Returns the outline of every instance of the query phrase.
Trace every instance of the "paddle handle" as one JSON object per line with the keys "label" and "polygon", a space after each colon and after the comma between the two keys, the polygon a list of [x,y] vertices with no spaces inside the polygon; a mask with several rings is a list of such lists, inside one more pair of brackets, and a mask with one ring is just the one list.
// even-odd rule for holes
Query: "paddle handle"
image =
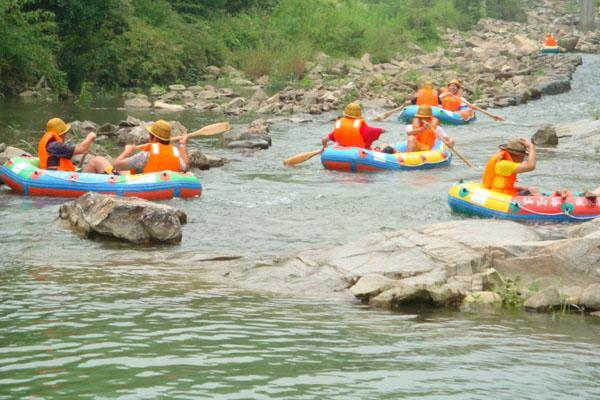
{"label": "paddle handle", "polygon": [[464,162],[469,168],[473,169],[475,168],[473,164],[455,149],[454,146],[449,146],[444,139],[445,139],[442,135],[437,132],[437,129],[434,129],[431,125],[424,121],[423,125],[428,128],[432,130],[437,138],[443,142],[451,151],[452,152]]}
{"label": "paddle handle", "polygon": [[[203,127],[191,133],[187,134],[188,139],[193,137],[204,136],[210,136],[218,134],[227,131],[231,129],[229,122],[222,122]],[[180,135],[169,139],[172,141],[177,141],[182,139],[185,135]],[[150,143],[146,143],[144,144],[136,145],[136,150],[141,150]]]}
{"label": "paddle handle", "polygon": [[374,121],[382,121],[386,119],[393,114],[402,110],[406,107],[406,104],[404,104],[396,108],[383,113],[383,114],[380,115],[373,118]]}
{"label": "paddle handle", "polygon": [[306,161],[322,153],[323,149],[319,149],[313,151],[301,153],[284,160],[283,165],[289,167],[297,165]]}
{"label": "paddle handle", "polygon": [[450,96],[462,102],[468,106],[476,110],[481,112],[486,115],[494,119],[494,120],[498,120],[505,121],[505,118],[502,117],[488,112],[477,106],[467,101],[452,94],[450,94]]}

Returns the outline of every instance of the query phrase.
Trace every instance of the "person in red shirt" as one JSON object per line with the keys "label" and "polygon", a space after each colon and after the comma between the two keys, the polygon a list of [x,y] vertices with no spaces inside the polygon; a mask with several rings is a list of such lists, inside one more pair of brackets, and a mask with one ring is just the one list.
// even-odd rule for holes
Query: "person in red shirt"
{"label": "person in red shirt", "polygon": [[356,147],[370,149],[373,142],[377,140],[381,134],[385,132],[385,128],[369,127],[362,118],[361,108],[359,104],[354,102],[347,105],[344,112],[344,116],[335,122],[334,129],[331,133],[322,139],[322,144],[324,148],[332,140],[342,146],[349,147]]}

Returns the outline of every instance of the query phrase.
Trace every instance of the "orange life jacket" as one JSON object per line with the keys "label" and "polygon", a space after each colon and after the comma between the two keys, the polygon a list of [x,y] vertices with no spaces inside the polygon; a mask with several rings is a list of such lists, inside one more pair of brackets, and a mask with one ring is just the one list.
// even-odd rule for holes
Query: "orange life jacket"
{"label": "orange life jacket", "polygon": [[[449,94],[449,95],[444,96],[442,99],[442,108],[446,110],[453,111],[459,111],[462,105],[462,102],[458,99]],[[454,96],[460,98],[462,97],[462,93],[463,92],[459,91]],[[448,91],[444,92],[447,93],[451,93]]]}
{"label": "orange life jacket", "polygon": [[517,175],[515,172],[509,176],[504,176],[496,174],[496,163],[503,160],[513,161],[511,155],[506,151],[502,150],[490,158],[485,168],[482,179],[482,187],[497,192],[513,195],[517,195],[517,191],[515,188],[515,184]]}
{"label": "orange life jacket", "polygon": [[38,154],[40,166],[38,167],[41,169],[56,169],[62,171],[75,171],[76,169],[74,165],[70,159],[64,158],[59,158],[59,162],[58,166],[54,166],[48,167],[48,160],[51,155],[48,153],[47,148],[48,144],[52,141],[63,143],[63,137],[52,132],[46,132],[42,137],[38,145]]}
{"label": "orange life jacket", "polygon": [[338,143],[339,145],[347,147],[355,147],[366,148],[366,144],[360,132],[361,127],[364,125],[365,121],[359,118],[357,119],[345,117],[342,117],[335,122],[333,136],[334,141]]}
{"label": "orange life jacket", "polygon": [[439,94],[437,90],[429,89],[420,89],[416,95],[416,105],[420,105],[439,106]]}
{"label": "orange life jacket", "polygon": [[157,172],[168,170],[179,172],[180,170],[180,157],[178,148],[170,144],[166,145],[161,143],[156,142],[154,143],[150,143],[142,149],[149,152],[149,156],[142,172],[144,173]]}
{"label": "orange life jacket", "polygon": [[[439,120],[433,116],[428,123],[432,128],[427,128],[422,132],[415,135],[418,142],[429,147],[429,149],[433,148],[436,138],[435,131],[439,125]],[[422,128],[423,124],[420,118],[414,118],[412,125],[413,129]]]}
{"label": "orange life jacket", "polygon": [[557,46],[557,42],[554,36],[552,35],[547,35],[545,39],[545,41],[544,45],[547,47],[553,47]]}

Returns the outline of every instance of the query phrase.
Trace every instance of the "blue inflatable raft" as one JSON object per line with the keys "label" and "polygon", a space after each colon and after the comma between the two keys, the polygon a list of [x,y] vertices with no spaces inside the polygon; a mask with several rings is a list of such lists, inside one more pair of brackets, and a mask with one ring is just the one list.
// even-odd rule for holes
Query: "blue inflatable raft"
{"label": "blue inflatable raft", "polygon": [[452,154],[449,150],[439,139],[435,144],[432,150],[406,153],[406,141],[400,143],[395,146],[398,152],[393,154],[384,153],[377,151],[353,147],[329,146],[321,153],[321,162],[326,169],[349,172],[374,172],[390,170],[400,171],[409,170],[428,169],[449,166],[452,158]]}
{"label": "blue inflatable raft", "polygon": [[[473,110],[467,106],[457,112],[449,111],[439,107],[432,107],[433,116],[438,119],[440,123],[452,125],[464,125],[476,120],[476,116]],[[399,120],[408,123],[412,122],[418,110],[418,106],[414,105],[405,107],[399,116]]]}

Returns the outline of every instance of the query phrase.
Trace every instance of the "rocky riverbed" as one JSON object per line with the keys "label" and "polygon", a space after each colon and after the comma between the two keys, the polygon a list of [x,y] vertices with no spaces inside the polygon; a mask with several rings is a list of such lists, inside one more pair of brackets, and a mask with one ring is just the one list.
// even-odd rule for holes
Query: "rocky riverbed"
{"label": "rocky riverbed", "polygon": [[547,230],[507,221],[485,220],[470,220],[441,223],[422,228],[372,234],[361,240],[338,246],[308,251],[277,258],[250,258],[219,263],[204,263],[207,275],[212,279],[249,290],[328,300],[360,301],[375,307],[400,308],[417,304],[438,307],[458,307],[469,310],[492,309],[503,305],[523,307],[529,310],[548,311],[561,307],[579,311],[596,312],[600,309],[600,218],[577,226],[563,226],[549,236]]}
{"label": "rocky riverbed", "polygon": [[[187,110],[231,115],[252,114],[280,114],[303,113],[318,114],[341,108],[348,101],[357,99],[374,108],[394,107],[412,95],[423,80],[431,80],[443,87],[450,79],[460,79],[464,84],[468,98],[481,107],[502,107],[525,103],[545,95],[552,95],[570,90],[570,80],[575,69],[581,62],[581,58],[570,52],[600,53],[600,32],[582,32],[578,30],[579,19],[577,15],[563,15],[570,4],[566,1],[537,0],[530,3],[526,24],[484,18],[468,33],[447,29],[440,33],[446,46],[429,53],[416,46],[412,46],[412,54],[398,54],[388,62],[374,65],[369,54],[364,54],[360,59],[338,60],[321,53],[305,65],[305,78],[301,86],[295,81],[279,92],[271,93],[271,78],[267,76],[252,80],[231,66],[221,67],[207,66],[203,80],[192,86],[173,84],[166,88],[154,87],[146,93],[124,92],[124,106],[130,109],[152,109],[162,112],[176,112]],[[559,44],[568,54],[546,55],[538,53],[547,31],[559,32]],[[24,99],[40,95],[34,89],[21,93]]]}

